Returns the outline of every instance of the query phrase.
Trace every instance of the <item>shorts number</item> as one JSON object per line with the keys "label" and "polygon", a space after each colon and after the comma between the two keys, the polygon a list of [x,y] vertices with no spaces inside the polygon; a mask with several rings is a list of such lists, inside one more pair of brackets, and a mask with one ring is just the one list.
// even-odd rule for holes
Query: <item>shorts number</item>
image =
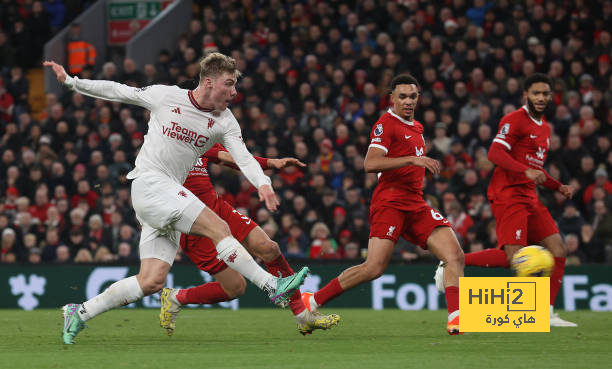
{"label": "shorts number", "polygon": [[247,225],[250,224],[251,221],[249,217],[245,215],[241,214],[241,213],[234,209],[233,212],[234,213],[236,213],[240,215],[241,219],[245,220]]}
{"label": "shorts number", "polygon": [[434,220],[439,221],[444,219],[444,218],[440,213],[435,211],[436,210],[431,209],[431,215]]}

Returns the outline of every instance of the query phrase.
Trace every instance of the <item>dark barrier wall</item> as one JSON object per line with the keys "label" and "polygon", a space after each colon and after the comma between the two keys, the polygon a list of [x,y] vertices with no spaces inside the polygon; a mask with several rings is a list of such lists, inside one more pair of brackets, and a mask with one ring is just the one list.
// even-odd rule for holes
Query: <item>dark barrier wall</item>
{"label": "dark barrier wall", "polygon": [[[3,265],[0,270],[0,308],[21,308],[27,310],[38,308],[58,308],[67,302],[81,302],[96,295],[115,281],[138,272],[138,266],[93,266],[75,265],[9,266]],[[434,265],[391,265],[383,276],[348,292],[330,303],[328,307],[357,307],[362,308],[415,310],[428,309],[433,310],[445,308],[444,296],[436,291],[433,281]],[[557,298],[556,308],[568,310],[585,309],[596,311],[612,311],[612,267],[603,265],[591,265],[580,267],[568,267],[565,274],[563,286]],[[167,287],[188,287],[211,281],[211,276],[189,265],[174,265],[167,279]],[[311,265],[312,273],[306,281],[302,291],[315,291],[336,276],[350,264]],[[239,299],[217,305],[216,307],[236,309],[250,307],[271,307],[266,295],[249,283],[246,294]],[[467,268],[465,276],[510,276],[509,270],[495,269]],[[152,295],[128,307],[159,308],[158,295]]]}

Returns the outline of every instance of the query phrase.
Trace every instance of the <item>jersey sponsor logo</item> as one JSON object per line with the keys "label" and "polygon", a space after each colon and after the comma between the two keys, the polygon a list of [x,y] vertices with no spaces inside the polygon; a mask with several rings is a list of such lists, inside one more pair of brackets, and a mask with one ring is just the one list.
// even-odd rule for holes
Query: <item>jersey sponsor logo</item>
{"label": "jersey sponsor logo", "polygon": [[208,121],[208,129],[210,129],[214,126],[215,122],[212,118],[209,118]]}
{"label": "jersey sponsor logo", "polygon": [[415,155],[418,157],[420,157],[424,155],[424,147],[418,148],[420,147],[415,147]]}
{"label": "jersey sponsor logo", "polygon": [[180,107],[176,107],[176,108],[171,110],[171,112],[175,113],[180,115],[181,114],[180,109]]}
{"label": "jersey sponsor logo", "polygon": [[377,143],[375,142],[381,143],[382,141],[382,139],[380,138],[373,138],[371,141],[371,143]]}
{"label": "jersey sponsor logo", "polygon": [[181,126],[179,123],[171,121],[172,127],[162,126],[162,134],[171,138],[188,143],[192,144],[196,147],[203,147],[210,138],[206,136],[197,133],[197,132]]}
{"label": "jersey sponsor logo", "polygon": [[375,136],[379,136],[382,135],[383,131],[383,125],[381,124],[377,124],[375,128],[374,133]]}
{"label": "jersey sponsor logo", "polygon": [[505,139],[507,134],[509,133],[510,127],[510,123],[505,123],[501,128],[497,136],[498,137],[504,139]]}
{"label": "jersey sponsor logo", "polygon": [[387,231],[386,235],[391,237],[392,235],[393,237],[393,234],[396,228],[396,226],[389,226],[388,233]]}

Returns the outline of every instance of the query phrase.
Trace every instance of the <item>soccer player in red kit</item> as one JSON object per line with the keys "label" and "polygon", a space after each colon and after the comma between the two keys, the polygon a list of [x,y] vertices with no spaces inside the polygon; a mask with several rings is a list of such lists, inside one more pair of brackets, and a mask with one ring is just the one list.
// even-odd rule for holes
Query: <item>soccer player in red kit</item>
{"label": "soccer player in red kit", "polygon": [[440,170],[440,162],[425,156],[425,144],[422,125],[413,118],[419,95],[419,84],[415,78],[407,74],[395,76],[391,83],[391,100],[394,106],[375,123],[371,135],[371,142],[366,156],[364,165],[367,172],[379,173],[379,183],[373,195],[370,207],[369,218],[371,228],[366,261],[362,264],[349,268],[314,294],[303,293],[302,298],[312,311],[351,288],[379,277],[385,270],[391,257],[395,244],[400,236],[430,251],[446,264],[445,285],[445,295],[449,313],[447,325],[448,334],[454,335],[459,333],[459,277],[463,276],[464,256],[461,247],[447,220],[423,200],[422,185],[426,169],[437,175]]}
{"label": "soccer player in red kit", "polygon": [[[208,207],[227,222],[233,236],[244,245],[249,252],[263,259],[269,272],[274,275],[292,275],[293,271],[280,251],[277,243],[271,240],[265,232],[249,217],[240,213],[217,195],[209,178],[207,167],[209,162],[221,164],[239,170],[230,154],[221,145],[217,144],[204,154],[189,173],[184,186],[200,199]],[[183,251],[199,269],[207,272],[214,277],[216,281],[187,289],[164,288],[160,296],[161,307],[160,324],[170,336],[174,333],[176,318],[182,306],[188,304],[209,304],[231,300],[242,295],[247,287],[244,277],[218,258],[218,252],[210,239],[191,235],[181,234],[180,245]],[[289,305],[296,319],[300,334],[309,334],[315,329],[328,329],[338,324],[340,317],[334,314],[327,316],[308,311],[301,300],[299,290],[290,297]],[[279,169],[294,165],[305,166],[305,164],[294,158],[271,159],[255,157],[264,170],[271,168]]]}
{"label": "soccer player in red kit", "polygon": [[[525,246],[535,244],[545,247],[553,254],[555,263],[550,282],[550,308],[551,314],[550,325],[558,327],[576,327],[576,324],[562,319],[553,311],[553,305],[562,282],[567,252],[556,225],[548,210],[540,201],[536,192],[537,185],[560,192],[568,199],[572,197],[574,190],[571,186],[563,185],[551,177],[543,167],[550,144],[550,128],[544,116],[545,110],[552,98],[552,83],[549,77],[536,72],[524,81],[524,94],[527,104],[501,119],[498,132],[489,150],[488,157],[496,166],[488,188],[488,196],[496,223],[498,248],[465,254],[465,264],[486,267],[503,267],[508,268],[515,252]],[[436,284],[440,290],[441,277],[444,273],[444,269],[441,265],[436,272]]]}

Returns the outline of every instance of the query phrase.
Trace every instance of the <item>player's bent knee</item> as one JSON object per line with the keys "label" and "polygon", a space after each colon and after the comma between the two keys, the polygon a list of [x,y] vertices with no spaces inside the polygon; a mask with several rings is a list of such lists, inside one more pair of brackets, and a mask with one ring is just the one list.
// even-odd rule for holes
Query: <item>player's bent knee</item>
{"label": "player's bent knee", "polygon": [[231,236],[231,231],[228,224],[224,220],[219,218],[215,223],[209,230],[210,236],[207,236],[216,243],[227,237]]}
{"label": "player's bent knee", "polygon": [[366,278],[365,280],[370,281],[380,277],[384,272],[386,268],[386,266],[381,264],[376,264],[373,263],[369,264],[364,264],[365,268],[365,273],[363,273]]}
{"label": "player's bent knee", "polygon": [[563,258],[567,257],[567,246],[563,243],[559,246],[561,247],[554,248],[551,250],[550,250],[553,257],[559,257]]}
{"label": "player's bent knee", "polygon": [[165,284],[165,280],[163,281],[156,280],[152,279],[142,280],[141,288],[143,292],[144,295],[148,296],[158,292],[164,288]]}
{"label": "player's bent knee", "polygon": [[279,245],[275,241],[269,240],[262,242],[262,244],[260,248],[261,252],[261,257],[264,261],[269,262],[274,260],[280,256],[281,254]]}

